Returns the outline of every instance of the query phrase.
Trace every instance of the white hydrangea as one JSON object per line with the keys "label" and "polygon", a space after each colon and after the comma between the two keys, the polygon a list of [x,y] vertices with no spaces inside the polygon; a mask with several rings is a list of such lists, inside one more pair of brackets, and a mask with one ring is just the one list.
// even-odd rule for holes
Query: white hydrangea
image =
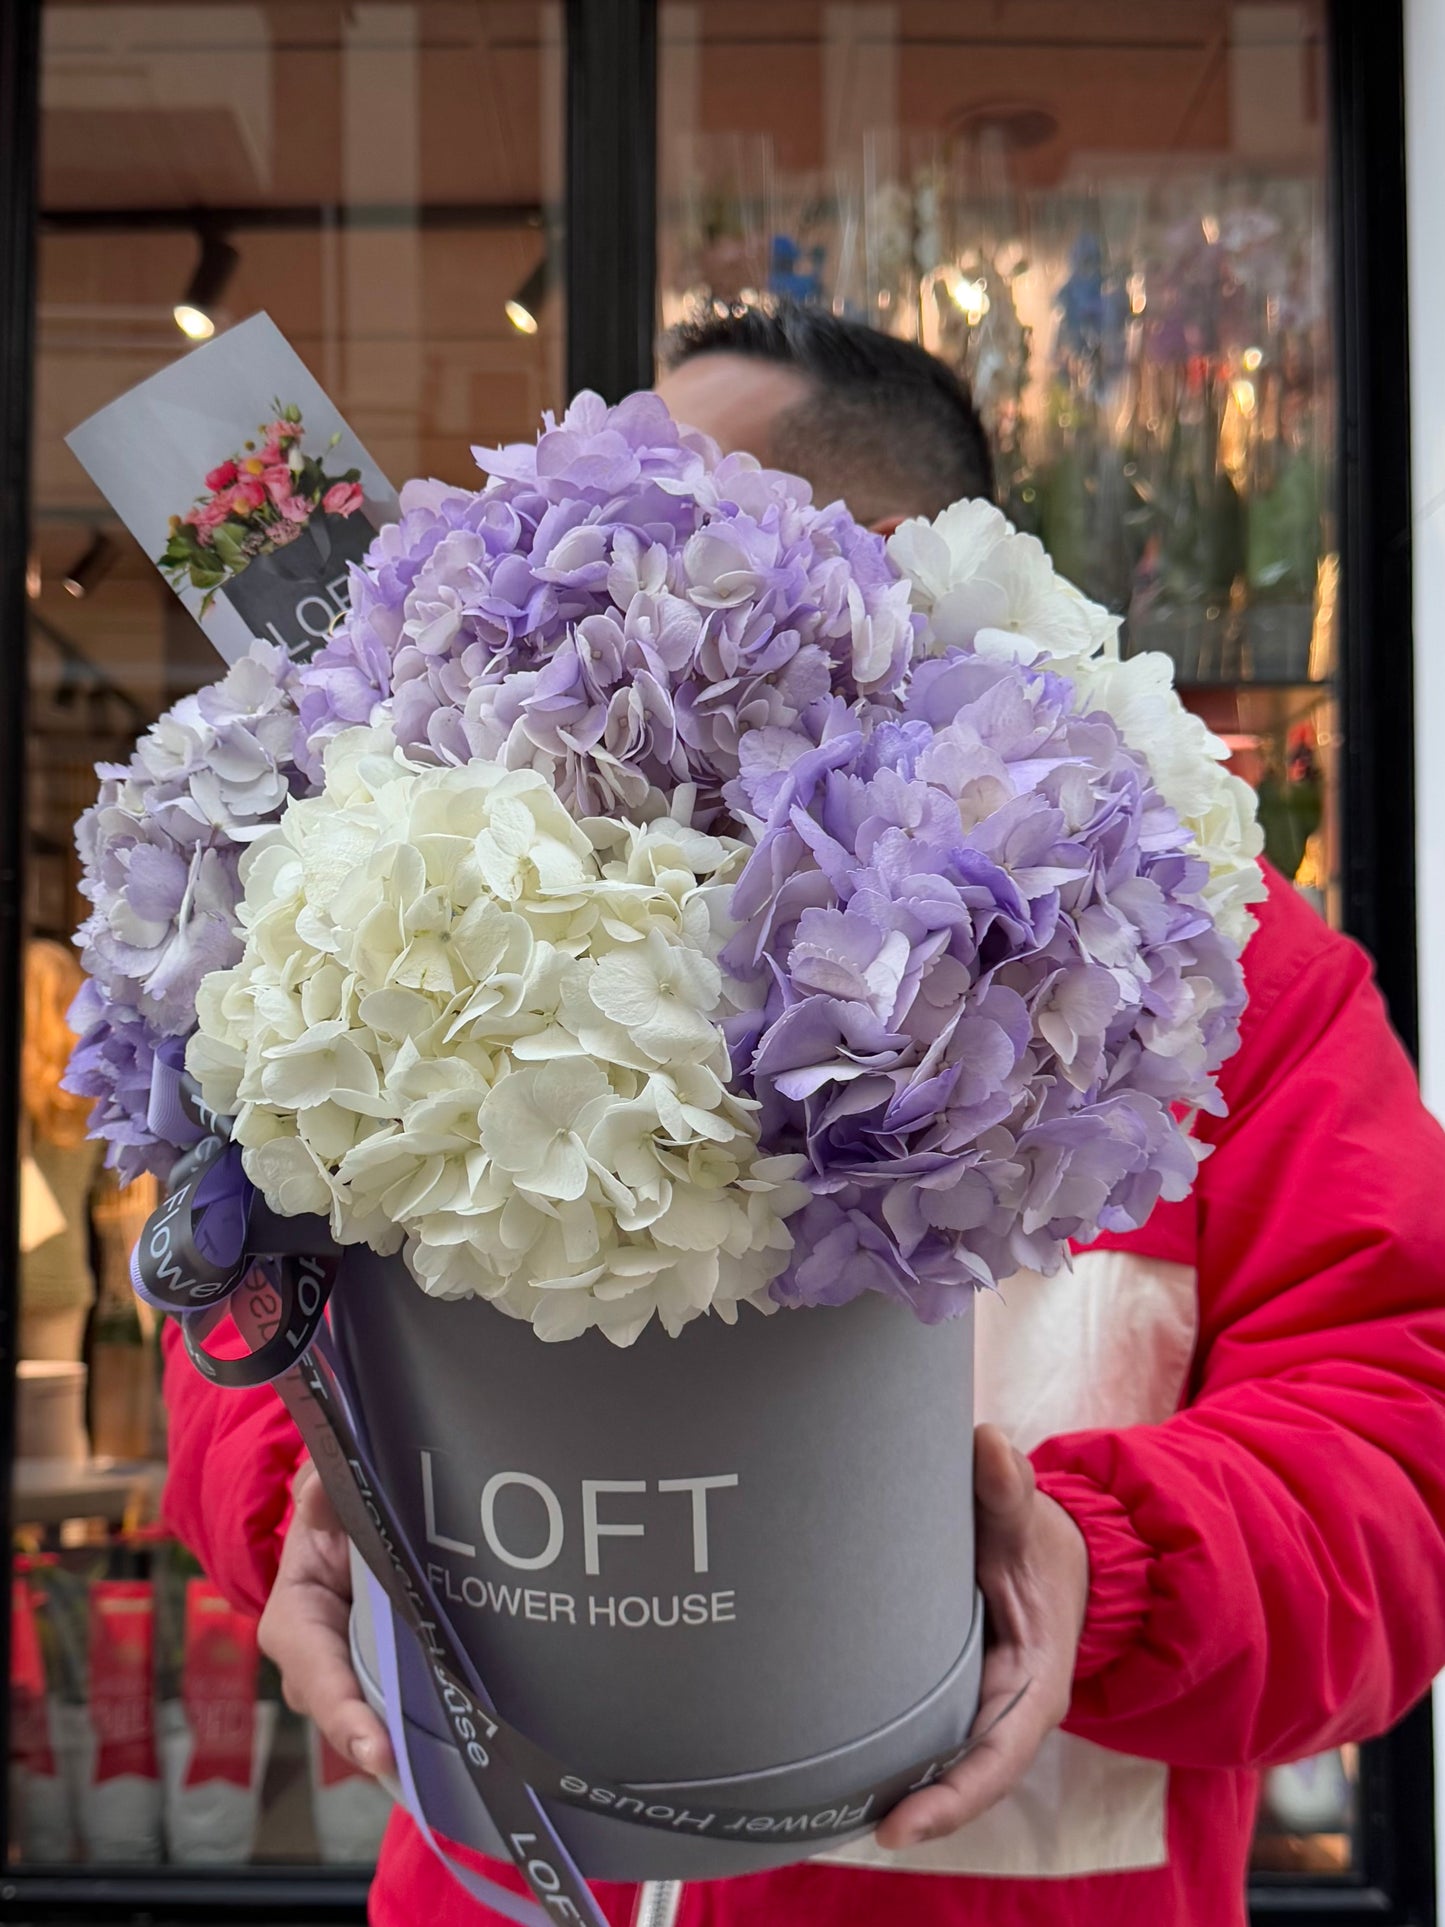
{"label": "white hydrangea", "polygon": [[1001,511],[982,501],[960,501],[930,522],[920,518],[902,523],[887,544],[894,562],[911,583],[913,606],[929,618],[923,646],[931,654],[953,646],[975,647],[981,654],[1055,667],[1075,683],[1080,713],[1102,708],[1112,714],[1129,746],[1148,760],[1160,793],[1178,814],[1210,868],[1205,900],[1221,931],[1242,947],[1255,927],[1248,906],[1267,894],[1258,860],[1264,848],[1252,790],[1224,767],[1228,747],[1179,701],[1169,657],[1154,652],[1119,660],[1119,621],[1056,573],[1040,541],[1014,530]]}
{"label": "white hydrangea", "polygon": [[243,860],[245,952],[239,965],[204,980],[188,1060],[209,1104],[233,1116],[247,1172],[276,1211],[327,1215],[337,1241],[404,1253],[417,1282],[438,1297],[482,1296],[554,1340],[595,1327],[625,1346],[657,1315],[670,1334],[709,1308],[731,1321],[742,1300],[767,1305],[766,1285],[785,1268],[793,1243],[785,1221],[808,1197],[796,1178],[802,1159],[759,1156],[756,1105],[730,1092],[719,947],[729,932],[724,906],[746,850],[735,840],[705,835],[673,817],[641,825],[598,819],[575,823],[541,776],[485,763],[435,769],[407,761],[385,729],[350,729],[328,746],[323,793],[296,803]]}

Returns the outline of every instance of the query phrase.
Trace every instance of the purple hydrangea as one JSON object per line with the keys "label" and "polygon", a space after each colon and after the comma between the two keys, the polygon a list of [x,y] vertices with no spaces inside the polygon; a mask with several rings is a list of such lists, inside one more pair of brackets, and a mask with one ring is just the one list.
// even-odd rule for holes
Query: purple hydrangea
{"label": "purple hydrangea", "polygon": [[797,1255],[773,1291],[786,1303],[841,1303],[872,1287],[904,1300],[929,1321],[958,1310],[975,1285],[993,1285],[1020,1267],[1056,1270],[1069,1240],[1140,1226],[1158,1199],[1185,1196],[1197,1165],[1182,1113],[1221,1107],[1213,1074],[1234,1044],[1244,997],[1237,950],[1219,936],[1197,896],[1208,873],[1108,715],[1075,716],[1067,680],[957,651],[920,665],[896,719],[865,719],[835,704],[812,739],[795,732],[762,731],[745,741],[735,798],[762,826],[732,906],[740,928],[723,959],[736,978],[759,986],[762,1006],[730,1021],[730,1042],[744,1087],[760,1100],[763,1147],[806,1155],[813,1202],[792,1222]]}
{"label": "purple hydrangea", "polygon": [[96,1100],[90,1119],[90,1134],[107,1142],[106,1164],[117,1171],[124,1185],[146,1170],[165,1177],[176,1159],[177,1147],[159,1143],[148,1127],[147,1117],[155,1052],[159,1037],[154,1025],[124,1005],[112,1003],[96,980],[87,979],[70,1008],[69,1023],[79,1038],[62,1081],[64,1089]]}
{"label": "purple hydrangea", "polygon": [[[127,765],[100,765],[101,795],[77,824],[77,843],[83,867],[80,889],[94,907],[76,936],[89,982],[71,1021],[82,1037],[72,1061],[66,1087],[100,1099],[91,1128],[109,1141],[123,1169],[142,1169],[151,1140],[144,1121],[151,1057],[163,1037],[186,1035],[194,1028],[196,990],[205,974],[234,964],[241,956],[239,859],[246,845],[279,818],[287,800],[307,787],[296,760],[298,719],[289,689],[294,669],[282,650],[260,642],[217,683],[181,700],[144,735]],[[167,1146],[155,1148],[157,1169],[173,1154]]]}
{"label": "purple hydrangea", "polygon": [[730,455],[674,423],[656,396],[638,393],[614,408],[585,393],[533,443],[474,452],[493,480],[481,493],[415,483],[402,494],[402,521],[379,538],[364,565],[353,569],[350,609],[332,640],[301,673],[300,709],[314,759],[337,728],[373,720],[384,702],[403,748],[457,764],[479,757],[540,769],[578,813],[644,812],[683,783],[697,786],[701,823],[716,812],[722,786],[738,772],[740,739],[755,728],[794,729],[818,703],[885,694],[900,687],[916,637],[908,593],[880,538],[859,527],[840,505],[815,507],[806,483]]}

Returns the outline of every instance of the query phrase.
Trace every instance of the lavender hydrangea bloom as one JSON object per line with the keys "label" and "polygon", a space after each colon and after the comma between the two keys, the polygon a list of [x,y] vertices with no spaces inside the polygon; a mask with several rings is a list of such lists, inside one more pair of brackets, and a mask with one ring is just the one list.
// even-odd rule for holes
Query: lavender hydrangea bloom
{"label": "lavender hydrangea bloom", "polygon": [[300,708],[313,759],[339,727],[370,720],[386,701],[398,740],[407,751],[461,764],[477,756],[541,770],[569,806],[582,813],[647,812],[683,783],[697,786],[702,823],[717,811],[721,787],[738,773],[739,741],[754,728],[794,729],[817,703],[896,691],[905,675],[918,624],[881,539],[856,525],[839,504],[819,509],[800,479],[764,470],[677,426],[655,395],[635,394],[613,409],[585,393],[533,443],[474,452],[494,479],[479,494],[417,484],[402,493],[403,520],[380,537],[364,566],[352,570],[351,610],[328,645],[301,672]]}
{"label": "lavender hydrangea bloom", "polygon": [[1069,1240],[1139,1226],[1158,1199],[1186,1195],[1197,1156],[1176,1111],[1221,1108],[1213,1074],[1233,1046],[1244,994],[1237,949],[1221,938],[1199,900],[1207,871],[1107,715],[1074,716],[1065,679],[956,651],[920,666],[896,720],[868,719],[835,703],[811,737],[765,729],[744,743],[736,797],[760,823],[757,847],[733,897],[740,928],[723,959],[736,978],[763,987],[761,1007],[730,1020],[729,1039],[744,1086],[762,1102],[762,1141],[771,1151],[806,1153],[813,1201],[793,1223],[797,1256],[773,1290],[786,1303],[840,1303],[871,1287],[905,1300],[930,1321],[959,1310],[975,1285],[993,1285],[1020,1267],[1056,1270]]}
{"label": "lavender hydrangea bloom", "polygon": [[70,1009],[69,1024],[80,1036],[61,1084],[66,1090],[97,1100],[89,1122],[91,1135],[107,1141],[106,1164],[117,1171],[124,1185],[146,1170],[165,1176],[176,1159],[176,1147],[160,1144],[148,1128],[147,1115],[157,1034],[154,1026],[127,1007],[109,1003],[103,990],[92,980],[86,980]]}
{"label": "lavender hydrangea bloom", "polygon": [[[195,1024],[195,996],[202,977],[237,961],[242,949],[237,917],[239,857],[246,844],[278,820],[288,798],[306,787],[296,761],[298,717],[289,691],[293,668],[283,651],[259,642],[219,682],[181,700],[144,735],[127,765],[100,765],[101,795],[76,826],[83,869],[80,889],[94,907],[76,937],[90,982],[76,1008],[81,1041],[72,1059],[69,1088],[100,1099],[92,1129],[122,1153],[122,1169],[143,1169],[151,1141],[144,1124],[151,1057],[161,1038],[188,1034]],[[155,1152],[158,1169],[174,1154],[160,1146]]]}

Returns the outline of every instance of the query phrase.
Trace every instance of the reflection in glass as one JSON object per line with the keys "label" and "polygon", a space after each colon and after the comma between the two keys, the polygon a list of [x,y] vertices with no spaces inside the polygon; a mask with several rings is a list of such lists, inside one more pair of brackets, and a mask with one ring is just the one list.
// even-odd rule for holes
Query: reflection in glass
{"label": "reflection in glass", "polygon": [[1331,503],[1334,432],[1320,7],[1214,1],[1176,10],[1124,4],[1087,10],[1061,40],[1038,9],[961,5],[680,4],[664,5],[659,254],[664,324],[706,307],[774,296],[818,303],[919,341],[967,374],[996,450],[1002,504],[1016,525],[1039,536],[1062,571],[1124,619],[1123,648],[1166,652],[1187,698],[1234,748],[1241,771],[1263,785],[1271,857],[1330,915],[1337,910],[1334,790],[1338,735],[1331,699],[1337,569]]}
{"label": "reflection in glass", "polygon": [[[95,761],[123,761],[154,717],[221,669],[208,642],[64,447],[75,424],[200,341],[267,310],[390,476],[474,480],[470,447],[531,435],[540,408],[561,402],[564,303],[534,278],[558,254],[562,79],[561,7],[552,0],[374,4],[81,4],[49,0],[44,11],[42,165],[30,609],[31,699],[19,1433],[14,1485],[17,1557],[12,1576],[11,1859],[20,1863],[353,1864],[373,1859],[391,1799],[286,1710],[249,1618],[235,1611],[156,1521],[166,1455],[156,1325],[128,1288],[129,1251],[157,1196],[149,1177],[121,1190],[83,1134],[86,1105],[58,1091],[78,970],[69,937],[83,915],[72,826],[96,797]],[[506,304],[526,285],[532,329],[518,332]]]}

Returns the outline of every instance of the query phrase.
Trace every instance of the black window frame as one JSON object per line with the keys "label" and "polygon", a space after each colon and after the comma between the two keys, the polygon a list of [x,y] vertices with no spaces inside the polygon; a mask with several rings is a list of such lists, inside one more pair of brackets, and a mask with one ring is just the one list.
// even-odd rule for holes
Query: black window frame
{"label": "black window frame", "polygon": [[[1406,278],[1403,0],[1334,0],[1329,10],[1330,174],[1340,420],[1337,482],[1342,554],[1342,704],[1345,750],[1344,914],[1346,927],[1372,949],[1395,1025],[1413,1052],[1418,1037],[1415,917],[1409,398]],[[656,125],[658,0],[567,0],[565,237],[568,385],[615,398],[650,381],[656,306]],[[0,1092],[18,1093],[22,990],[28,499],[36,278],[41,0],[0,0],[0,429],[0,753]],[[1434,1733],[1428,1698],[1387,1735],[1362,1749],[1358,1873],[1347,1877],[1255,1876],[1248,1893],[1253,1922],[1287,1918],[1298,1927],[1369,1921],[1379,1927],[1435,1927]],[[367,1881],[324,1870],[113,1871],[8,1869],[8,1805],[0,1784],[0,1920],[362,1922]],[[18,1105],[0,1105],[0,1544],[10,1545],[18,1259]],[[9,1614],[0,1612],[0,1680],[9,1679]],[[8,1695],[0,1692],[0,1757],[8,1758]]]}

